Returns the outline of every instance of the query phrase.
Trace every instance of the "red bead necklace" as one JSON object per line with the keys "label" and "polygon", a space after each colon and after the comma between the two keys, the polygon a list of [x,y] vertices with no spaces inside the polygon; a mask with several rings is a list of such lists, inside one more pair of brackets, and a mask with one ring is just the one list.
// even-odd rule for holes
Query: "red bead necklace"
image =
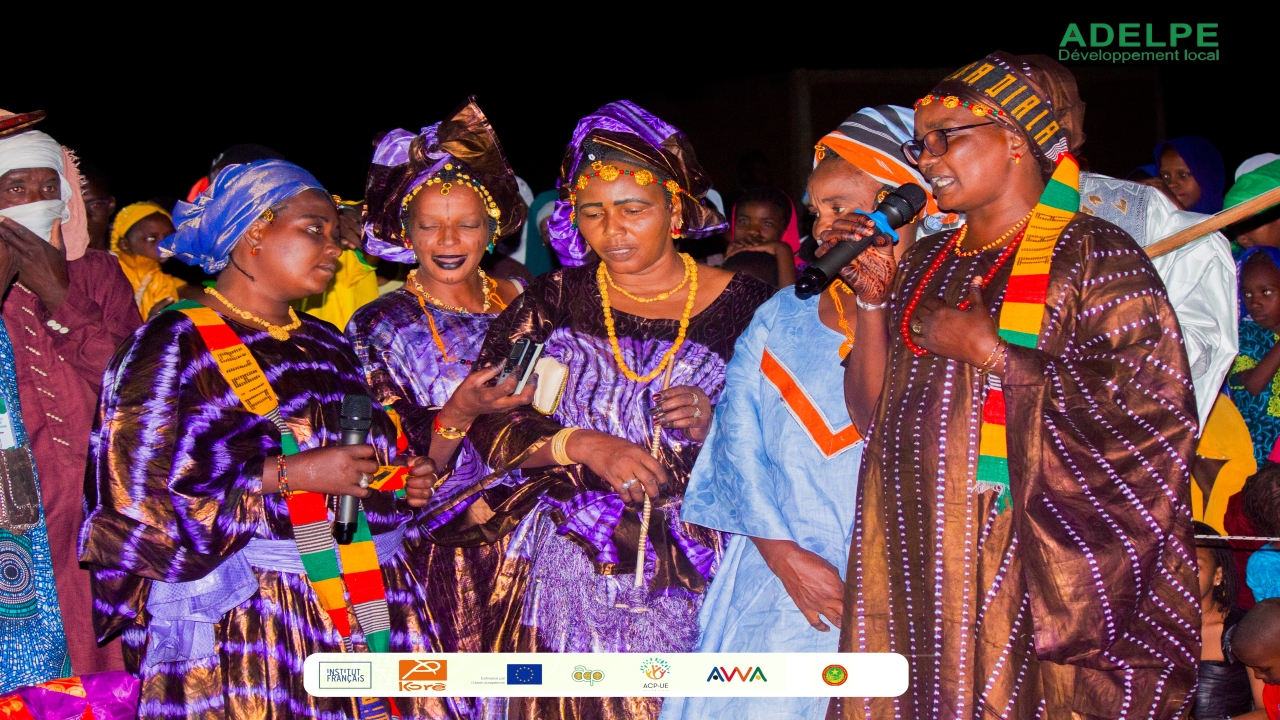
{"label": "red bead necklace", "polygon": [[[905,311],[900,327],[902,336],[909,350],[918,357],[925,356],[929,352],[915,344],[911,338],[910,325],[912,318],[925,290],[943,262],[958,245],[967,233],[967,224],[954,232],[947,244],[935,258],[915,289]],[[1005,247],[996,261],[982,279],[982,287],[987,287],[996,274],[1013,254],[1020,244],[1025,234],[1025,226],[1010,243]],[[967,297],[956,306],[963,311],[970,307],[970,302]]]}

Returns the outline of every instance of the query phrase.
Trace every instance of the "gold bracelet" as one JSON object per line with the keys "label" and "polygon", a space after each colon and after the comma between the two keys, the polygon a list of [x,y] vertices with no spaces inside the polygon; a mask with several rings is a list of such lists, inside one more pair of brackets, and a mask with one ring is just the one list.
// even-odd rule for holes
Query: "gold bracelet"
{"label": "gold bracelet", "polygon": [[994,370],[996,363],[998,362],[997,355],[1001,350],[1007,347],[1008,343],[1003,338],[999,338],[997,343],[987,358],[981,366],[981,373],[989,373]]}
{"label": "gold bracelet", "polygon": [[569,438],[579,428],[564,428],[553,436],[551,443],[551,450],[553,458],[558,465],[565,466],[575,464],[573,460],[567,455],[567,442]]}
{"label": "gold bracelet", "polygon": [[443,426],[440,422],[438,412],[433,423],[433,431],[443,439],[451,441],[462,440],[466,435],[467,431],[464,429]]}

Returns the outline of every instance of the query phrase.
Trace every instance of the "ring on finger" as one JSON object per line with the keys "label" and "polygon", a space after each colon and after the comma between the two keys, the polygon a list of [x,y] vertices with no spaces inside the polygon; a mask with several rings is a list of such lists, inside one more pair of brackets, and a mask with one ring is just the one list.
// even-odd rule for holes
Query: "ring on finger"
{"label": "ring on finger", "polygon": [[696,419],[701,417],[702,413],[701,408],[696,406],[692,417]]}
{"label": "ring on finger", "polygon": [[359,483],[359,487],[364,488],[369,487],[370,479],[367,473],[361,472],[361,479]]}
{"label": "ring on finger", "polygon": [[696,408],[699,404],[700,400],[696,393],[688,393],[693,399],[692,405]]}
{"label": "ring on finger", "polygon": [[923,335],[923,322],[918,318],[912,320],[911,329],[914,334],[919,335]]}
{"label": "ring on finger", "polygon": [[637,482],[638,482],[637,478],[633,477],[628,480],[622,483],[621,487],[624,489],[628,489]]}

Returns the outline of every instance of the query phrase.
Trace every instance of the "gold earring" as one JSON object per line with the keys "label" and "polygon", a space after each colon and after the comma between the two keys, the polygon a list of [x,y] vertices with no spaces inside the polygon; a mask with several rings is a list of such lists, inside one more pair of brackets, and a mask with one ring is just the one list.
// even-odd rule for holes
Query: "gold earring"
{"label": "gold earring", "polygon": [[1015,164],[1020,164],[1021,153],[1014,153],[1014,156]]}

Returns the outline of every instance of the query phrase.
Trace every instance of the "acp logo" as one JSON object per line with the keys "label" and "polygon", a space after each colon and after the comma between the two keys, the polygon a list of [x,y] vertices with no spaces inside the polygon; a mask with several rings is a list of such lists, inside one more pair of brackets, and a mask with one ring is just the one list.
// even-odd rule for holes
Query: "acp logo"
{"label": "acp logo", "polygon": [[664,677],[670,670],[669,664],[665,661],[659,658],[652,657],[647,659],[642,663],[641,668],[642,672],[649,678],[653,680],[658,680]]}
{"label": "acp logo", "polygon": [[653,682],[645,682],[642,687],[647,690],[669,690],[669,683],[660,681],[670,672],[670,665],[664,660],[654,657],[650,657],[641,664],[641,671]]}
{"label": "acp logo", "polygon": [[726,682],[731,682],[736,678],[744,682],[752,682],[756,680],[767,682],[766,678],[760,667],[748,667],[744,673],[739,667],[734,667],[728,670],[722,667],[713,667],[711,674],[707,677],[707,682],[715,681]]}
{"label": "acp logo", "polygon": [[400,691],[431,691],[435,692],[444,691],[446,687],[444,682],[447,678],[447,660],[418,660],[399,660]]}

